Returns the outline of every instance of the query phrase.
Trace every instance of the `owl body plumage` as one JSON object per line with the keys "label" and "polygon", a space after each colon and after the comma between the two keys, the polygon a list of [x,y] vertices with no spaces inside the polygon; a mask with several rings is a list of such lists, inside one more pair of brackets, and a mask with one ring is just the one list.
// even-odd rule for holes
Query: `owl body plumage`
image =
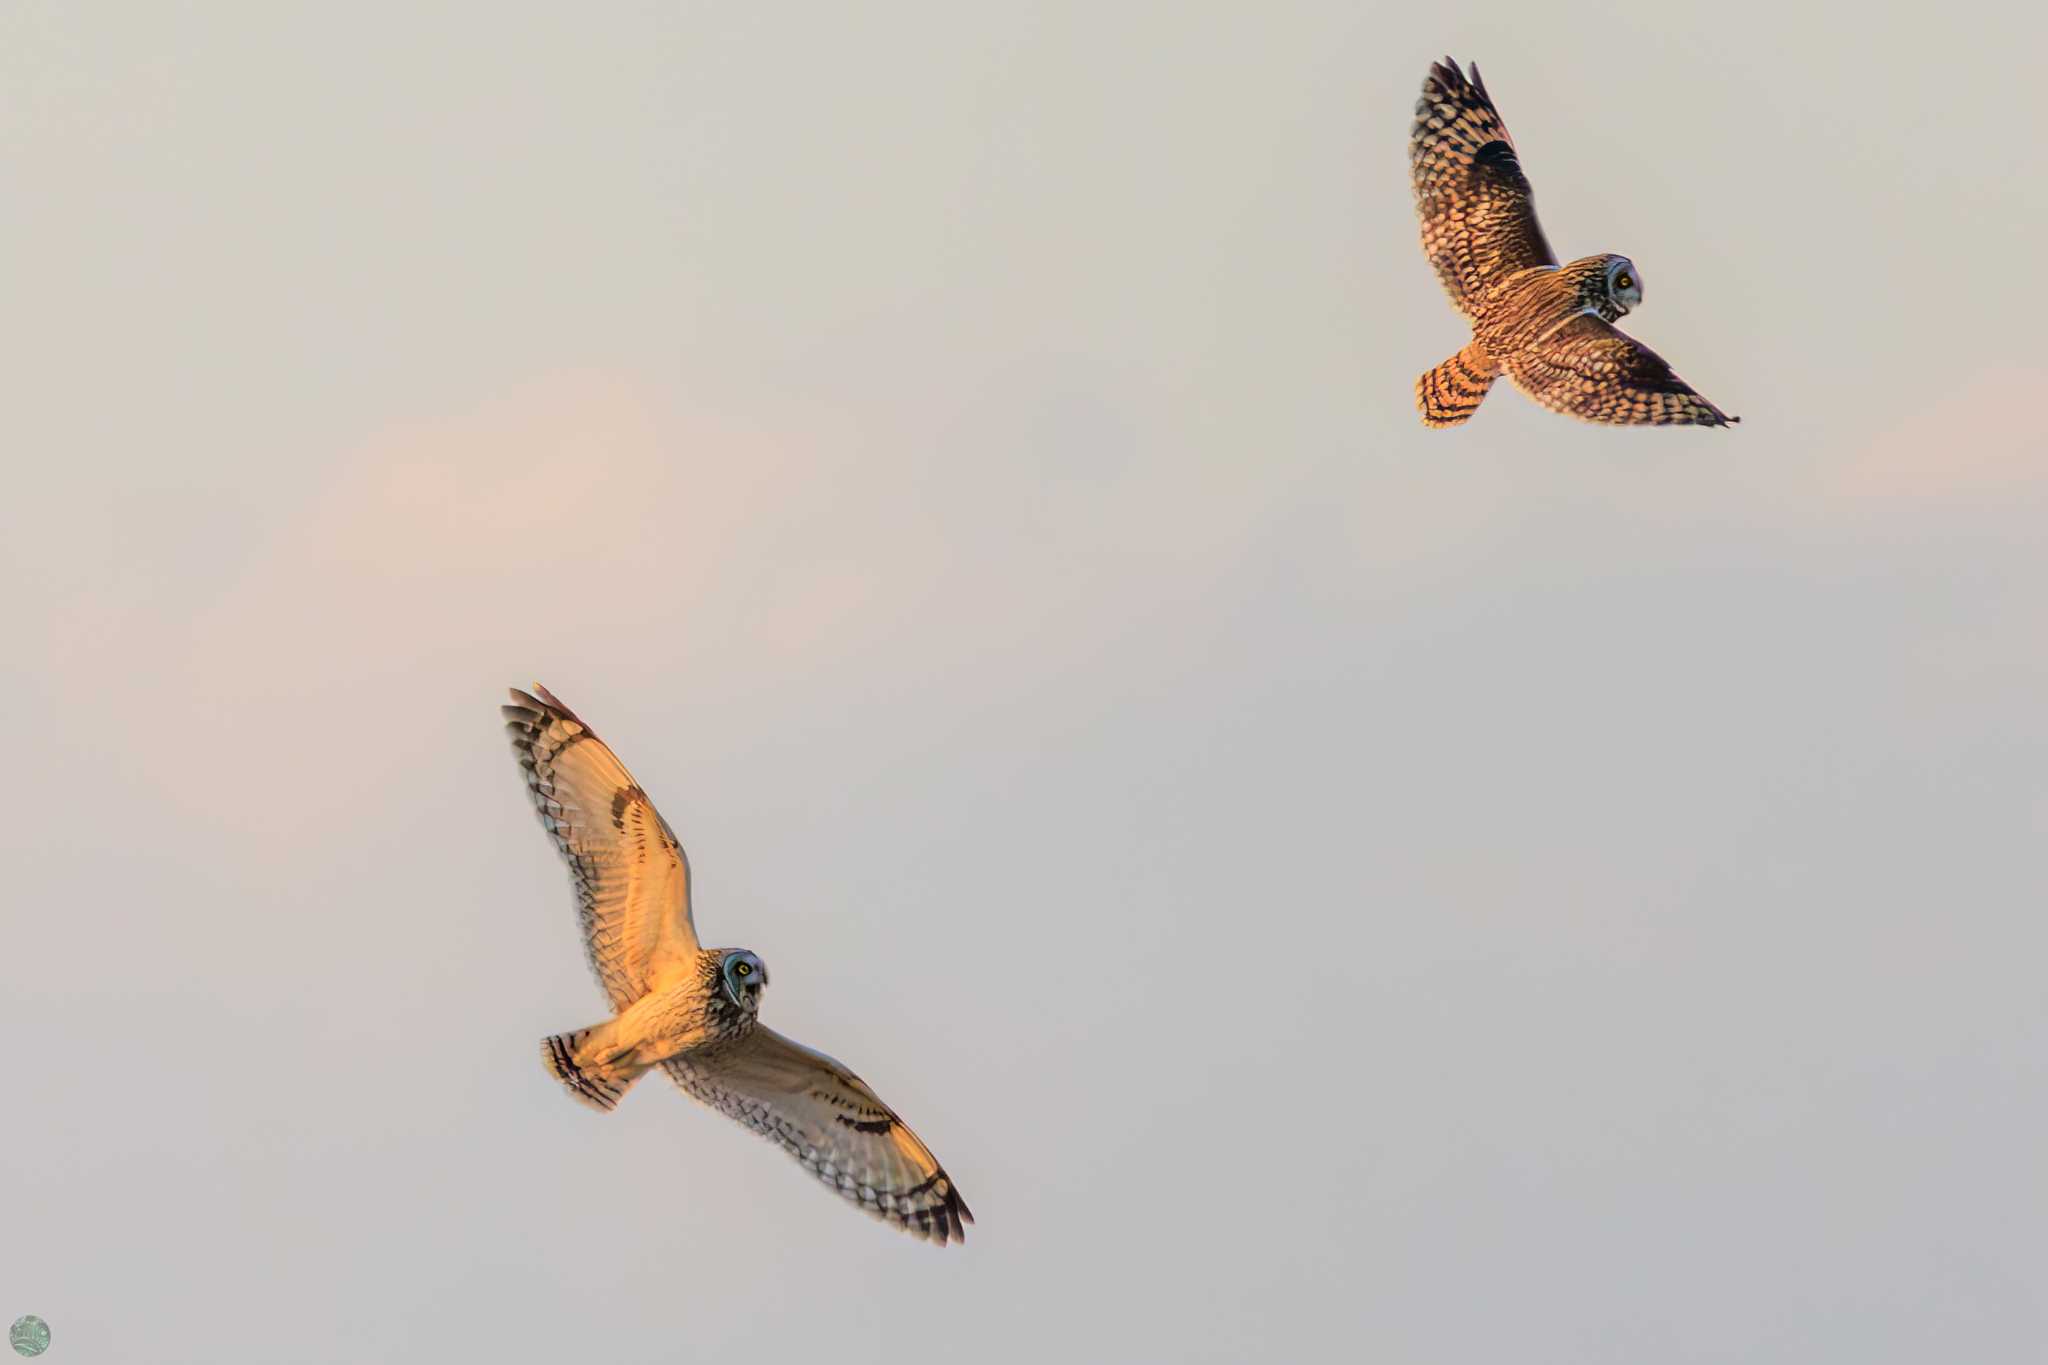
{"label": "owl body plumage", "polygon": [[701,963],[696,969],[673,972],[604,1023],[542,1040],[542,1061],[576,1098],[597,1110],[610,1111],[641,1074],[677,1056],[743,1039],[755,1024],[752,1013],[733,1004],[719,987],[720,966],[731,950],[700,950]]}
{"label": "owl body plumage", "polygon": [[837,1060],[785,1038],[758,1021],[768,969],[750,950],[699,948],[690,903],[688,862],[672,831],[608,746],[543,687],[531,694],[514,690],[502,713],[534,807],[571,870],[587,954],[615,1013],[604,1023],[547,1038],[540,1047],[545,1066],[577,1100],[608,1112],[640,1076],[659,1065],[693,1098],[771,1139],[833,1191],[872,1214],[932,1243],[961,1241],[972,1215],[935,1156],[867,1084]]}
{"label": "owl body plumage", "polygon": [[1473,340],[1458,353],[1416,380],[1417,405],[1426,426],[1452,426],[1468,420],[1503,371],[1540,405],[1583,420],[1623,425],[1727,425],[1734,421],[1677,377],[1660,357],[1611,325],[1641,300],[1640,276],[1628,258],[1607,253],[1559,264],[1542,233],[1514,143],[1474,67],[1469,81],[1453,60],[1431,67],[1410,134],[1411,171],[1424,250],[1453,304],[1473,325]]}
{"label": "owl body plumage", "polygon": [[730,954],[741,950],[705,950],[700,950],[692,971],[677,972],[616,1015],[610,1041],[622,1056],[630,1056],[643,1069],[691,1050],[743,1038],[756,1022],[753,1011],[736,1006],[722,989],[720,967]]}

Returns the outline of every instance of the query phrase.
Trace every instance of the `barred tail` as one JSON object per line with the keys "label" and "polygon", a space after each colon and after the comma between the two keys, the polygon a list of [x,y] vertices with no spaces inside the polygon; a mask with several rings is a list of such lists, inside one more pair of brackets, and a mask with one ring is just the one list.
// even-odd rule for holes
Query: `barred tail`
{"label": "barred tail", "polygon": [[580,1102],[600,1111],[608,1112],[614,1108],[626,1090],[647,1068],[621,1058],[609,1061],[598,1060],[605,1049],[589,1047],[591,1036],[610,1029],[609,1023],[546,1038],[540,1047],[545,1066]]}
{"label": "barred tail", "polygon": [[1469,420],[1502,370],[1474,339],[1458,353],[1418,378],[1416,385],[1417,404],[1424,425],[1435,428],[1457,425]]}

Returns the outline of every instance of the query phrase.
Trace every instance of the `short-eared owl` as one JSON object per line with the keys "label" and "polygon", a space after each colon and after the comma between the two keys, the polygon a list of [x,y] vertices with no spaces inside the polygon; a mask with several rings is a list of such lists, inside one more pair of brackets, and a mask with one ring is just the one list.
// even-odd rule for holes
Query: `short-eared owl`
{"label": "short-eared owl", "polygon": [[548,1038],[540,1049],[545,1064],[579,1101],[608,1112],[637,1078],[658,1064],[692,1097],[778,1143],[830,1188],[872,1214],[938,1244],[961,1240],[972,1215],[933,1154],[874,1091],[840,1063],[776,1033],[757,1021],[767,968],[751,950],[700,948],[693,925],[688,861],[672,830],[612,751],[563,704],[536,683],[534,696],[515,689],[503,711],[514,751],[542,823],[569,865],[589,959],[616,1015],[605,1023]]}
{"label": "short-eared owl", "polygon": [[1474,338],[1460,352],[1419,377],[1415,388],[1422,421],[1435,428],[1468,421],[1502,371],[1543,407],[1587,421],[1614,424],[1725,426],[1734,421],[1675,375],[1661,357],[1611,325],[1642,301],[1641,277],[1631,260],[1611,253],[1559,264],[1543,235],[1513,142],[1474,65],[1470,81],[1448,57],[1425,80],[1410,138],[1411,169],[1424,250],[1455,306],[1473,323]]}

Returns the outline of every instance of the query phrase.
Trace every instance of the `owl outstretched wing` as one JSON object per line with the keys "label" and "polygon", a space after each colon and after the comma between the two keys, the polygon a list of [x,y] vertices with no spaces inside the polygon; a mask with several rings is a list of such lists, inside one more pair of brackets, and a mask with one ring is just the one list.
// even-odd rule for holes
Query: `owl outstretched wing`
{"label": "owl outstretched wing", "polygon": [[536,683],[535,695],[511,689],[512,704],[501,707],[515,756],[541,820],[570,868],[589,960],[616,1012],[640,998],[671,969],[693,965],[698,945],[692,921],[688,861],[676,837],[616,755],[558,699]]}
{"label": "owl outstretched wing", "polygon": [[1508,358],[1505,364],[1513,381],[1536,402],[1553,411],[1591,422],[1625,425],[1677,425],[1726,426],[1736,422],[1680,379],[1660,356],[1598,316],[1578,314],[1532,346]]}
{"label": "owl outstretched wing", "polygon": [[744,1038],[726,1047],[701,1049],[662,1063],[685,1092],[777,1143],[825,1185],[873,1215],[940,1245],[965,1239],[964,1225],[974,1220],[951,1179],[927,1147],[867,1085],[839,1062],[757,1024]]}
{"label": "owl outstretched wing", "polygon": [[1506,277],[1527,267],[1558,264],[1535,217],[1530,183],[1522,169],[1511,137],[1484,87],[1476,63],[1468,81],[1453,59],[1433,65],[1424,83],[1410,137],[1411,175],[1420,219],[1423,248],[1455,306],[1468,317],[1476,317],[1487,290]]}

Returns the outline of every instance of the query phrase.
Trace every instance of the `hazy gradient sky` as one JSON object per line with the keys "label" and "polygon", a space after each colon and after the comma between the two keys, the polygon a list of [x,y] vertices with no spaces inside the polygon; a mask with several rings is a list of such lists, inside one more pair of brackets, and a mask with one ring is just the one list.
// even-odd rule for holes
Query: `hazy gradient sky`
{"label": "hazy gradient sky", "polygon": [[[2048,440],[2039,9],[1958,3],[1901,17],[1784,3],[1415,6],[1287,5],[9,6],[0,18],[6,713],[14,723],[0,798],[7,1072],[0,1315],[47,1318],[54,1362],[1363,1360],[1417,1362],[2032,1362],[2048,1337],[2048,1042],[2042,984],[2048,804]],[[767,1145],[653,1082],[603,1120],[569,1102],[536,1061],[539,1037],[600,1018],[561,870],[528,810],[498,725],[501,688],[539,678],[617,745],[693,853],[701,930],[770,961],[770,1022],[861,1070],[941,1154],[981,1219],[964,1252],[936,1252],[849,1212]],[[1428,61],[1476,57],[1518,140],[1559,251],[1631,254],[1648,296],[1627,326],[1744,424],[1734,432],[1605,432],[1546,414],[1504,387],[1463,431],[1421,429],[1410,384],[1465,337],[1416,247],[1403,141]]]}

